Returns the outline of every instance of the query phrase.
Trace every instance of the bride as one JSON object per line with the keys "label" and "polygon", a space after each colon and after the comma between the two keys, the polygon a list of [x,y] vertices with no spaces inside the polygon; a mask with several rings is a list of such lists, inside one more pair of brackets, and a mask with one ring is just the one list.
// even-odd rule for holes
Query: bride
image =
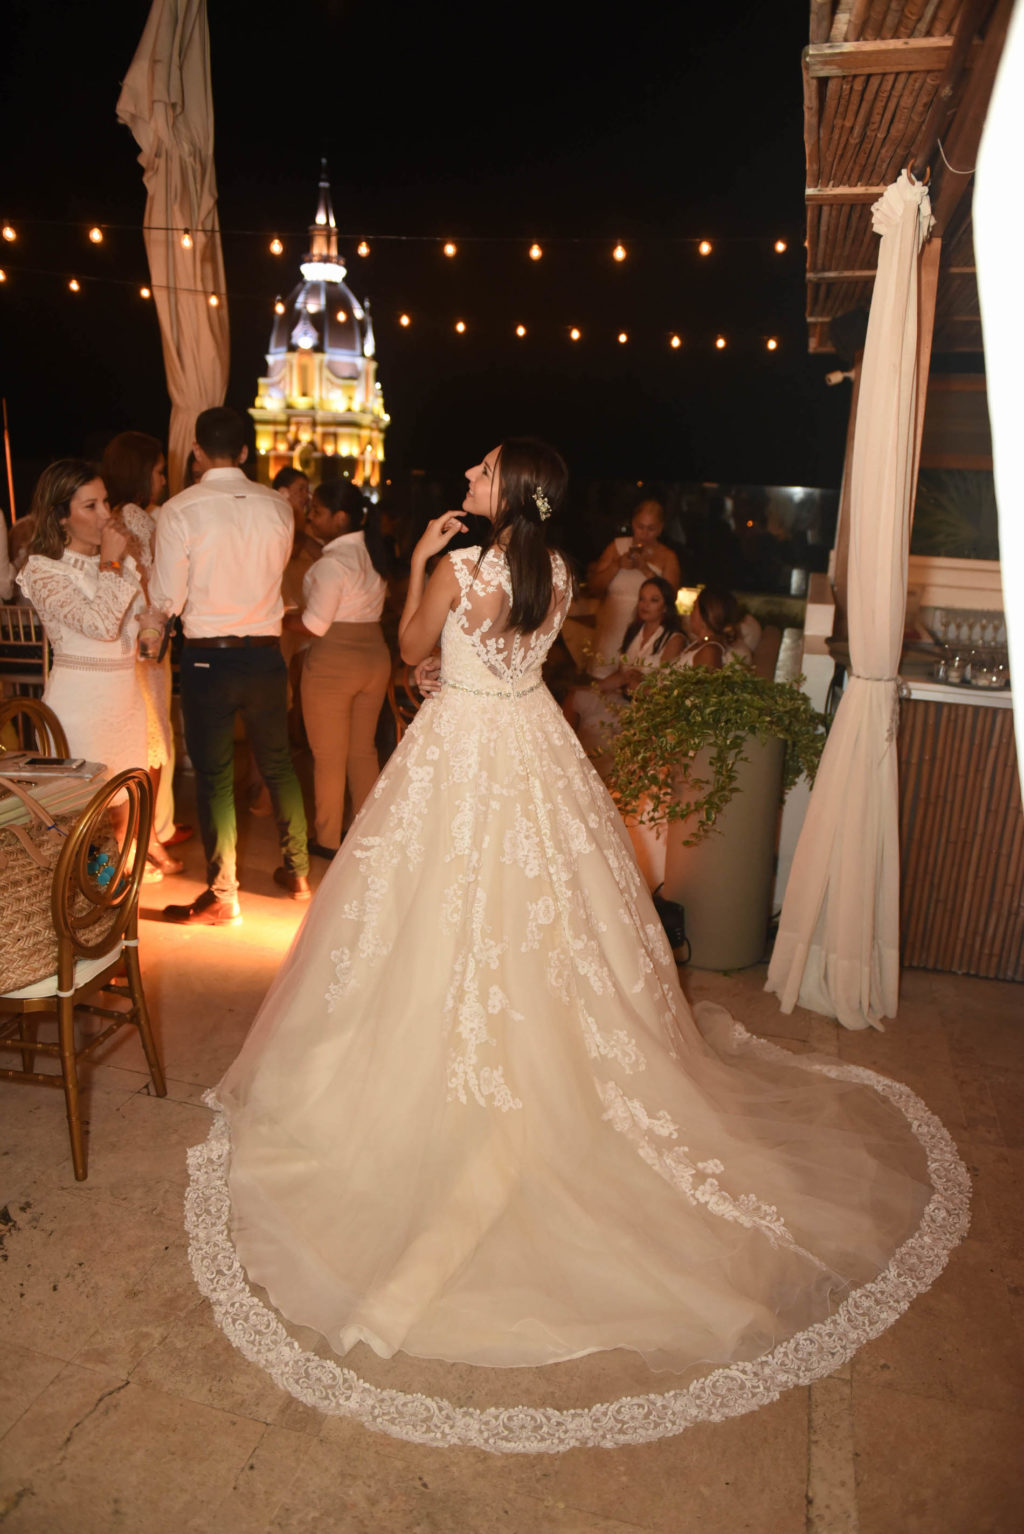
{"label": "bride", "polygon": [[[191,1152],[189,1219],[194,1272],[229,1338],[303,1401],[409,1438],[517,1451],[642,1440],[750,1409],[834,1369],[932,1282],[966,1227],[966,1174],[945,1131],[908,1089],[837,1061],[797,1056],[753,1038],[719,1007],[690,1009],[620,819],[540,675],[571,600],[568,566],[546,546],[547,520],[565,495],[565,463],[542,443],[510,439],[470,470],[463,511],[482,513],[493,525],[487,546],[443,552],[462,524],[456,512],[430,522],[415,551],[400,636],[403,659],[418,663],[442,640],[442,682],[383,771],[332,866],[239,1056],[210,1100],[219,1111],[209,1142]],[[634,1362],[628,1399],[569,1409],[469,1407],[392,1387],[400,1354],[490,1368],[545,1366],[595,1353],[643,1360],[667,1388],[636,1394]],[[313,1328],[330,1348],[301,1345],[287,1328]],[[361,1373],[336,1361],[354,1349]],[[446,1384],[467,1372],[434,1368]]]}

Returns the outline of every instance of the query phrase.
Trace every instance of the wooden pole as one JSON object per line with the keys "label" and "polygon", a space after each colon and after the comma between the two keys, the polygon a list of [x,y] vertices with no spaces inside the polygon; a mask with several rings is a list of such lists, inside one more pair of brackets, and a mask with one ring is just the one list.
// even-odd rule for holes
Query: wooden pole
{"label": "wooden pole", "polygon": [[11,452],[6,397],[2,398],[3,432],[11,516],[12,525],[17,519],[16,511]]}

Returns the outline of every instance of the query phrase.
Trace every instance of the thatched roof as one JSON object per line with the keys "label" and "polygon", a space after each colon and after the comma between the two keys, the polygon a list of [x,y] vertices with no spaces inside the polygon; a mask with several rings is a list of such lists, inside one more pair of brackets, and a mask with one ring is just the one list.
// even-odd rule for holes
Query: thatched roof
{"label": "thatched roof", "polygon": [[922,177],[927,173],[936,228],[943,241],[934,340],[935,351],[978,351],[982,349],[971,222],[972,171],[1014,0],[811,0],[810,43],[803,56],[807,177],[807,311],[810,351],[834,351],[828,321],[870,304],[878,244],[870,219],[870,206],[905,167]]}

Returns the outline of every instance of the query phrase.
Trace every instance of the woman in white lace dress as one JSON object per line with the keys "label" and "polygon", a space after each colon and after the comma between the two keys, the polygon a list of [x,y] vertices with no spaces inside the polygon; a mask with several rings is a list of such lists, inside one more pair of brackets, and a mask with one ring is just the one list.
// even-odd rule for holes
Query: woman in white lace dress
{"label": "woman in white lace dress", "polygon": [[72,755],[104,763],[113,774],[128,767],[146,766],[146,717],[135,671],[137,632],[136,612],[142,600],[138,571],[126,548],[126,534],[112,522],[105,486],[94,464],[69,458],[50,465],[39,479],[33,501],[35,531],[29,556],[17,582],[42,619],[54,656],[43,699],[60,718]]}
{"label": "woman in white lace dress", "polygon": [[[461,524],[456,512],[431,522],[414,552],[400,639],[404,660],[417,663],[442,639],[442,688],[419,712],[354,823],[236,1061],[211,1099],[219,1111],[209,1141],[192,1151],[188,1216],[194,1272],[230,1339],[302,1401],[411,1439],[519,1452],[640,1441],[752,1408],[834,1369],[934,1279],[966,1225],[966,1174],[944,1129],[905,1088],[833,1061],[797,1056],[754,1039],[717,1006],[690,1010],[619,816],[540,675],[571,598],[567,566],[545,547],[546,520],[564,494],[565,467],[550,448],[512,440],[470,470],[465,507],[493,520],[490,546],[441,553]],[[321,1348],[288,1333],[289,1323],[320,1333]],[[419,1360],[410,1394],[403,1353]],[[582,1359],[570,1373],[536,1367]],[[425,563],[443,553],[428,584]]]}
{"label": "woman in white lace dress", "polygon": [[[145,433],[130,431],[116,435],[105,448],[101,469],[114,516],[127,535],[127,548],[139,573],[144,602],[148,606],[157,513],[167,488],[165,455],[159,440]],[[171,659],[169,651],[159,660],[137,658],[136,676],[146,710],[147,742],[147,766],[154,793],[154,834],[149,852],[151,865],[166,875],[181,872],[184,864],[165,850],[159,838],[174,835],[173,789],[174,743],[170,713],[171,695]]]}

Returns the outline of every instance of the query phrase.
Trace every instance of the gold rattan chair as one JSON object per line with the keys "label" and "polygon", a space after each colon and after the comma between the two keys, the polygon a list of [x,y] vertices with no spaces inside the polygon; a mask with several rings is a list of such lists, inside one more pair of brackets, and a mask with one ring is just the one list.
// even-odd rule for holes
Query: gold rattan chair
{"label": "gold rattan chair", "polygon": [[20,604],[0,604],[0,692],[20,692],[26,688],[42,691],[49,673],[49,647],[41,620],[32,607]]}
{"label": "gold rattan chair", "polygon": [[[67,739],[59,718],[42,700],[27,696],[17,696],[0,702],[0,763],[6,740],[12,750],[34,749],[41,755],[66,757],[70,754]],[[14,727],[9,735],[5,733],[9,725]]]}
{"label": "gold rattan chair", "polygon": [[[121,1026],[132,1025],[138,1030],[156,1096],[166,1096],[166,1086],[147,1011],[138,958],[138,901],[152,821],[152,790],[147,773],[135,768],[119,773],[96,792],[69,835],[52,876],[51,910],[57,950],[57,972],[32,985],[0,995],[0,1053],[20,1052],[22,1069],[0,1067],[0,1079],[57,1087],[64,1090],[75,1177],[83,1181],[87,1174],[80,1100],[79,1065]],[[98,1031],[76,1035],[75,1022],[79,1011],[105,1021]],[[47,1014],[57,1019],[56,1040],[38,1040],[39,1021]],[[32,1068],[38,1054],[57,1060],[58,1070],[45,1072]],[[102,995],[123,1005],[98,1004],[93,998]]]}

